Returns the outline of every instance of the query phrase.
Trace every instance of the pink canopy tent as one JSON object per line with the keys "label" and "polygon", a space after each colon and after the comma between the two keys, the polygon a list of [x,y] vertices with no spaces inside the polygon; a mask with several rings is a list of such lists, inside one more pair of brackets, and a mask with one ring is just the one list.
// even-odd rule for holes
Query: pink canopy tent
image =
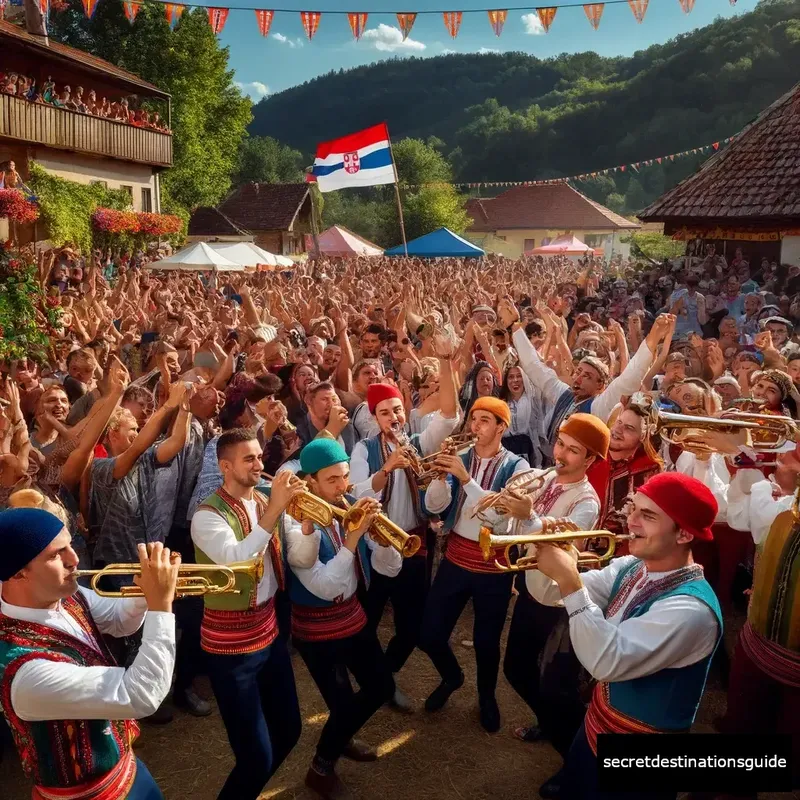
{"label": "pink canopy tent", "polygon": [[319,237],[319,247],[322,254],[331,257],[374,256],[383,256],[383,249],[375,245],[342,226],[336,225],[323,232]]}
{"label": "pink canopy tent", "polygon": [[573,235],[569,234],[555,239],[547,245],[543,246],[527,251],[526,255],[596,255],[602,253],[602,249],[591,248],[582,242]]}

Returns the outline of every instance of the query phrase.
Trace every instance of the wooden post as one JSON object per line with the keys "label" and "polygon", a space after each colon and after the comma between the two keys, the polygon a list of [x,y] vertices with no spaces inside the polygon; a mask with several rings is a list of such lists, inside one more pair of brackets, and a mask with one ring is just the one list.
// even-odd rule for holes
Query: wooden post
{"label": "wooden post", "polygon": [[321,258],[321,254],[319,244],[319,233],[317,221],[318,210],[316,200],[316,192],[319,188],[312,184],[309,187],[309,193],[311,204],[311,226],[314,249],[314,256],[317,261]]}
{"label": "wooden post", "polygon": [[399,180],[396,165],[393,154],[393,150],[391,140],[389,140],[390,152],[395,180],[394,188],[401,230],[402,239],[404,248],[404,253],[407,258],[408,255],[407,240],[405,231],[401,197],[399,187]]}

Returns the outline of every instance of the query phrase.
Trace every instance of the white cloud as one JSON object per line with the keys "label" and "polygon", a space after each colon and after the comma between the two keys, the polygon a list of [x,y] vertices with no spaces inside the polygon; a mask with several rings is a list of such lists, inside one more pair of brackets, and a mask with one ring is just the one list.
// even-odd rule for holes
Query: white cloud
{"label": "white cloud", "polygon": [[521,18],[523,22],[526,34],[533,35],[540,35],[546,33],[537,13],[523,14]]}
{"label": "white cloud", "polygon": [[362,39],[373,45],[376,50],[386,52],[409,51],[421,51],[426,49],[426,45],[419,41],[409,38],[403,41],[402,37],[402,33],[399,28],[380,23],[377,28],[373,28],[364,32]]}
{"label": "white cloud", "polygon": [[278,32],[274,33],[271,37],[280,43],[288,45],[288,47],[293,48],[303,47],[303,40],[299,37],[296,39],[292,39]]}
{"label": "white cloud", "polygon": [[446,48],[442,50],[442,55],[446,55],[455,54],[459,51],[454,50]]}
{"label": "white cloud", "polygon": [[254,100],[259,100],[271,93],[269,88],[265,83],[254,81],[249,83],[235,82],[235,85],[245,94],[250,96]]}
{"label": "white cloud", "polygon": [[499,49],[486,47],[481,47],[478,52],[480,54],[496,54],[501,52]]}

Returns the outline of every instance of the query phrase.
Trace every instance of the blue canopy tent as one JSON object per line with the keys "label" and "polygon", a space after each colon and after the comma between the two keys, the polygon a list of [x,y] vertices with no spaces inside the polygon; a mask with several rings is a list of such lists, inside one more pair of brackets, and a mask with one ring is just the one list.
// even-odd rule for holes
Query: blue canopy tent
{"label": "blue canopy tent", "polygon": [[[408,242],[407,247],[408,255],[423,258],[452,257],[481,257],[485,255],[484,251],[467,240],[444,227]],[[401,244],[385,251],[386,256],[405,256],[405,247]]]}

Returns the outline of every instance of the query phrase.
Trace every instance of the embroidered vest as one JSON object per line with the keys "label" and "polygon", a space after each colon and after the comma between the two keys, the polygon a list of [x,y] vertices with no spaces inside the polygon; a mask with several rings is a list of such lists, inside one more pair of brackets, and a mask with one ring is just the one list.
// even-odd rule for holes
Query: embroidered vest
{"label": "embroidered vest", "polygon": [[62,601],[63,608],[99,646],[99,651],[79,639],[45,625],[14,619],[0,615],[0,705],[11,729],[25,773],[41,790],[76,788],[75,797],[85,796],[80,790],[88,785],[101,790],[103,800],[119,800],[126,797],[135,778],[135,761],[132,755],[132,745],[139,733],[139,726],[132,720],[58,720],[35,722],[22,721],[14,712],[11,701],[12,682],[19,669],[31,660],[40,659],[84,667],[101,666],[116,666],[91,615],[86,601],[79,592]]}
{"label": "embroidered vest", "polygon": [[[646,733],[687,731],[693,722],[703,693],[713,652],[706,657],[685,667],[663,669],[640,678],[597,684],[585,722],[587,737],[595,754],[597,733],[622,733],[641,732]],[[722,637],[723,623],[720,607],[711,587],[702,575],[702,568],[689,569],[647,586],[625,610],[625,619],[644,615],[656,601],[673,596],[685,595],[696,597],[709,607],[717,619],[718,627],[716,648]],[[636,560],[618,573],[610,594],[605,616],[613,616],[613,610],[640,579],[644,567],[642,561]]]}

